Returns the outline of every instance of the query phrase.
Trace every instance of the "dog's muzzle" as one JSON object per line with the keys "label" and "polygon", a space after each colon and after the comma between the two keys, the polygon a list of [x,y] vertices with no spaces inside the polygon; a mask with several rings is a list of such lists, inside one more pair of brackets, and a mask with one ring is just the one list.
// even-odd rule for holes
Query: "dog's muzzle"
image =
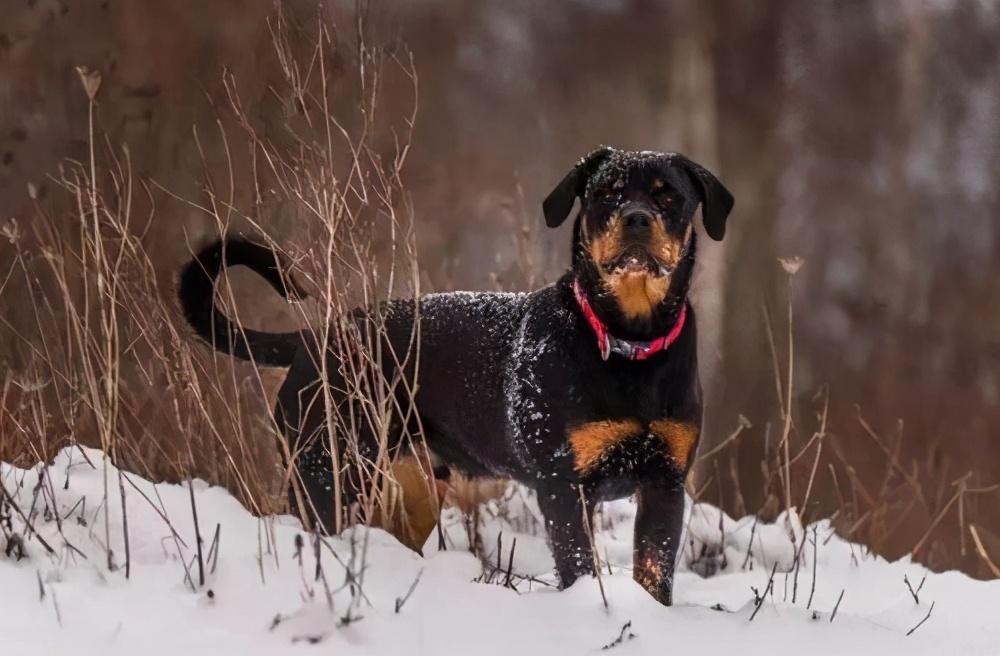
{"label": "dog's muzzle", "polygon": [[633,207],[628,209],[622,214],[622,218],[625,230],[629,232],[648,232],[655,217],[651,212],[643,208],[637,208]]}

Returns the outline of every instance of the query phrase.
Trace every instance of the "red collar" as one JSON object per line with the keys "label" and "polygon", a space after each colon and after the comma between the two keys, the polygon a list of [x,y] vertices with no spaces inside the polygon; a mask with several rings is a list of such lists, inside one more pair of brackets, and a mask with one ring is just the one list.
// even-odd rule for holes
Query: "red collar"
{"label": "red collar", "polygon": [[646,342],[621,339],[610,334],[607,328],[597,316],[590,303],[578,280],[573,280],[573,291],[577,302],[586,319],[596,335],[602,359],[606,361],[612,352],[631,360],[645,360],[657,353],[668,348],[676,341],[682,331],[685,324],[687,312],[687,302],[682,306],[676,322],[668,334]]}

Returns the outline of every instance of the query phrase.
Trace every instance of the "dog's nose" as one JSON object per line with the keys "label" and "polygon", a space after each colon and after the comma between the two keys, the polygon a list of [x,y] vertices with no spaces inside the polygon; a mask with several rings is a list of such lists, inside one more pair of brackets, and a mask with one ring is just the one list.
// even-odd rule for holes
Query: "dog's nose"
{"label": "dog's nose", "polygon": [[623,218],[624,222],[626,228],[639,229],[649,229],[653,217],[648,211],[640,209],[634,209],[626,213]]}

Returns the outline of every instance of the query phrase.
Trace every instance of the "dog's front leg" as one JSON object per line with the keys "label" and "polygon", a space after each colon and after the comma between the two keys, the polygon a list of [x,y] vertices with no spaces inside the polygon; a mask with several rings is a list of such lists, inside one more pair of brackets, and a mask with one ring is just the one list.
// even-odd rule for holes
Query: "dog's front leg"
{"label": "dog's front leg", "polygon": [[638,505],[634,533],[633,578],[661,603],[668,606],[672,604],[672,596],[675,562],[682,547],[680,543],[683,524],[684,506],[684,487],[681,481],[660,480],[642,485],[637,492]]}
{"label": "dog's front leg", "polygon": [[571,585],[579,576],[593,573],[593,553],[589,530],[594,504],[585,494],[581,495],[580,486],[574,483],[559,482],[540,486],[537,490],[539,505],[544,517],[546,528],[560,582],[560,588],[565,588]]}

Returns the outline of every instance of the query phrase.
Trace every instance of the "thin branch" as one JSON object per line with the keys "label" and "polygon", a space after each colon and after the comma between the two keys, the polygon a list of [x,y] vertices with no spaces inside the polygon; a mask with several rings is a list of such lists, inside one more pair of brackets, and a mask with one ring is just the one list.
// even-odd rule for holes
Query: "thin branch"
{"label": "thin branch", "polygon": [[990,570],[995,578],[1000,578],[1000,568],[993,561],[988,554],[980,538],[977,530],[975,526],[970,523],[969,529],[978,553]]}
{"label": "thin branch", "polygon": [[841,602],[844,596],[845,590],[843,588],[834,607],[830,619],[830,624],[834,621]]}
{"label": "thin branch", "polygon": [[918,606],[920,603],[919,594],[925,582],[927,577],[926,572],[918,586],[915,591],[907,576],[904,573],[904,582],[908,589],[915,602]]}
{"label": "thin branch", "polygon": [[936,602],[932,602],[932,603],[926,615],[912,628],[906,633],[906,637],[911,635],[930,618],[932,612],[935,606]]}
{"label": "thin branch", "polygon": [[418,584],[422,576],[424,570],[422,568],[418,573],[413,582],[412,582],[404,596],[395,600],[395,613],[399,613],[414,591]]}
{"label": "thin branch", "polygon": [[194,527],[196,544],[199,581],[199,587],[203,587],[205,583],[205,572],[202,541],[198,519],[197,509],[192,479],[188,478],[188,487]]}

